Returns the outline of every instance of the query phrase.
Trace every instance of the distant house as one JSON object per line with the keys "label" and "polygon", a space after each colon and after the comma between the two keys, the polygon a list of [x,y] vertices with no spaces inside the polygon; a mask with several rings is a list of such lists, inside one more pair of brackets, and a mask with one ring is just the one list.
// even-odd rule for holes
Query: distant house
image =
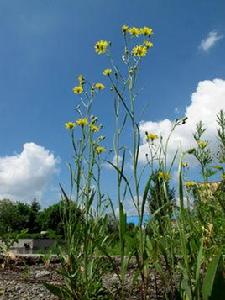
{"label": "distant house", "polygon": [[[56,240],[50,239],[19,239],[17,243],[16,241],[10,249],[13,253],[25,254],[40,253],[44,251],[48,250],[54,245],[55,241]],[[2,241],[0,239],[0,246],[2,245]]]}

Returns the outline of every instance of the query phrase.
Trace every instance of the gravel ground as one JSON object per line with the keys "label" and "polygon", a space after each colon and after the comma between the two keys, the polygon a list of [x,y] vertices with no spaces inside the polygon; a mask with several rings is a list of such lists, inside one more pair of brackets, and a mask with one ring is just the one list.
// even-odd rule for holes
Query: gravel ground
{"label": "gravel ground", "polygon": [[[0,300],[5,300],[9,299],[18,300],[57,300],[58,298],[50,294],[50,293],[43,285],[44,282],[58,284],[62,282],[60,277],[56,271],[59,266],[58,262],[56,261],[46,268],[40,258],[30,257],[16,259],[16,263],[11,264],[10,268],[0,269]],[[126,277],[126,299],[131,300],[141,300],[139,287],[134,285],[132,280],[133,276],[134,268],[132,265]],[[120,286],[116,273],[110,273],[105,275],[104,280],[103,278],[104,286],[114,294],[115,300],[119,300],[118,293]],[[147,299],[155,300],[155,284],[157,280],[158,288],[160,284],[159,278],[155,278],[154,274],[152,274],[149,286],[149,296]],[[163,299],[162,294],[156,300]],[[162,288],[158,290],[162,292]]]}
{"label": "gravel ground", "polygon": [[0,270],[0,300],[4,300],[8,299],[19,300],[25,299],[34,300],[40,299],[41,300],[55,300],[59,299],[49,293],[50,292],[44,287],[43,283],[46,282],[57,283],[61,281],[56,275],[55,271],[51,270],[45,270],[45,268],[42,264],[42,266],[29,266],[25,267],[19,266],[10,269]]}

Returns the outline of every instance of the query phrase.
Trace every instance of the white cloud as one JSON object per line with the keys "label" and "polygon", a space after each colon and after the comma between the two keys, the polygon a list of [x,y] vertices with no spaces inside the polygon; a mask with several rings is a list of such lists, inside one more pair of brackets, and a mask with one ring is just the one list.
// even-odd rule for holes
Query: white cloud
{"label": "white cloud", "polygon": [[0,157],[0,198],[9,198],[13,200],[26,201],[31,201],[35,196],[39,201],[47,185],[52,177],[57,171],[57,165],[58,159],[48,150],[41,146],[37,145],[34,143],[25,143],[23,149],[21,153],[16,155]]}
{"label": "white cloud", "polygon": [[[134,216],[138,215],[138,212],[136,207],[137,205],[137,196],[134,196],[134,198],[135,204],[131,198],[126,198],[123,203],[125,214],[126,212],[127,216]],[[149,208],[148,201],[146,201],[144,211],[145,214],[149,214]],[[117,207],[116,206],[115,211],[116,216],[119,216],[119,208]],[[139,196],[140,206],[140,208],[143,200],[143,197],[141,196]]]}
{"label": "white cloud", "polygon": [[121,165],[122,160],[122,156],[118,155],[119,156],[115,155],[114,154],[113,160],[113,164],[116,165],[117,165],[117,161],[119,165],[120,163]]}
{"label": "white cloud", "polygon": [[215,31],[210,31],[212,32],[209,32],[206,38],[202,40],[200,45],[199,48],[200,49],[204,51],[207,51],[214,46],[217,42],[223,38],[223,35],[219,35],[219,33]]}
{"label": "white cloud", "polygon": [[[119,164],[119,167],[122,162],[122,156],[120,155],[116,156],[118,155],[114,155],[112,160],[111,163],[115,166],[117,166],[117,159],[118,161],[118,166]],[[113,170],[114,168],[110,163],[106,162],[102,165],[107,169],[109,169]]]}
{"label": "white cloud", "polygon": [[[168,150],[168,159],[171,159],[178,147],[181,146],[184,151],[190,148],[194,145],[193,134],[196,128],[196,125],[201,119],[207,129],[205,136],[205,138],[209,140],[211,147],[215,148],[217,131],[217,123],[216,121],[218,112],[222,109],[225,110],[225,80],[221,79],[215,79],[211,81],[210,80],[202,81],[198,83],[196,92],[192,93],[190,105],[186,107],[186,111],[185,114],[188,119],[185,125],[178,126],[171,138]],[[164,137],[167,137],[170,132],[172,125],[172,121],[168,119],[165,119],[157,122],[145,121],[140,122],[140,132],[142,139],[142,144],[140,147],[140,161],[146,161],[145,154],[149,152],[147,144],[145,140],[145,131],[151,132]]]}

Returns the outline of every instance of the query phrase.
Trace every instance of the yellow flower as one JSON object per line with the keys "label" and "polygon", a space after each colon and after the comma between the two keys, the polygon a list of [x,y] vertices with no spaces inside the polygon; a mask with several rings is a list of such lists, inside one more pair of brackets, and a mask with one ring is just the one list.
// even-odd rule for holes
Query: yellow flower
{"label": "yellow flower", "polygon": [[90,128],[92,132],[98,132],[100,129],[100,127],[94,124],[90,124]]}
{"label": "yellow flower", "polygon": [[106,52],[109,45],[109,42],[105,40],[100,40],[99,42],[98,40],[95,46],[95,50],[97,54],[104,54]]}
{"label": "yellow flower", "polygon": [[103,74],[104,76],[108,76],[112,73],[112,69],[108,68],[103,70]]}
{"label": "yellow flower", "polygon": [[127,33],[129,29],[129,26],[127,25],[123,25],[122,27],[122,31],[123,33]]}
{"label": "yellow flower", "polygon": [[88,125],[88,119],[86,118],[83,118],[76,120],[76,124],[79,126],[84,126]]}
{"label": "yellow flower", "polygon": [[78,77],[78,80],[81,87],[85,82],[85,79],[83,75],[81,73]]}
{"label": "yellow flower", "polygon": [[152,141],[152,142],[157,139],[159,138],[158,135],[151,133],[146,132],[146,140],[148,141]]}
{"label": "yellow flower", "polygon": [[132,51],[133,55],[136,56],[141,57],[146,56],[147,52],[147,47],[142,45],[138,45],[134,47]]}
{"label": "yellow flower", "polygon": [[189,188],[190,189],[196,186],[196,183],[192,181],[189,181],[185,183],[186,188]]}
{"label": "yellow flower", "polygon": [[101,146],[97,146],[96,148],[96,152],[98,155],[106,151],[106,149],[105,148]]}
{"label": "yellow flower", "polygon": [[148,36],[152,35],[153,33],[153,32],[152,28],[150,28],[146,26],[142,28],[141,31],[143,35]]}
{"label": "yellow flower", "polygon": [[83,91],[83,87],[81,86],[77,86],[73,88],[73,92],[76,94],[81,94]]}
{"label": "yellow flower", "polygon": [[102,90],[106,87],[101,83],[96,83],[94,86],[95,88],[99,90]]}
{"label": "yellow flower", "polygon": [[207,147],[208,143],[205,141],[201,140],[200,139],[197,143],[200,149],[203,149]]}
{"label": "yellow flower", "polygon": [[153,47],[153,43],[147,40],[146,41],[145,39],[144,44],[146,47],[148,49],[152,47]]}
{"label": "yellow flower", "polygon": [[129,28],[128,31],[131,35],[133,35],[137,37],[141,34],[141,30],[140,29],[136,27],[131,27],[133,28]]}
{"label": "yellow flower", "polygon": [[170,177],[170,174],[168,172],[164,172],[160,171],[158,174],[158,178],[163,180],[164,181],[169,181]]}
{"label": "yellow flower", "polygon": [[67,122],[66,124],[65,122],[65,128],[70,130],[74,128],[75,127],[75,123],[71,122]]}

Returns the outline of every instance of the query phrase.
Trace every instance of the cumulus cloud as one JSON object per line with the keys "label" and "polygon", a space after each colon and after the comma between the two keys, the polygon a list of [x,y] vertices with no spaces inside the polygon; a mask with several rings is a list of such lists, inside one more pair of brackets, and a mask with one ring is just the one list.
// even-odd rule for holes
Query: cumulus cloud
{"label": "cumulus cloud", "polygon": [[[117,160],[119,165],[120,166],[122,162],[122,156],[120,155],[116,156],[118,155],[114,155],[112,159],[112,161],[110,160],[112,164],[116,166],[117,166]],[[106,162],[102,165],[107,169],[113,170],[114,168],[110,163]]]}
{"label": "cumulus cloud", "polygon": [[34,143],[25,143],[23,147],[23,151],[19,154],[8,156],[0,157],[0,198],[8,198],[13,200],[26,201],[31,201],[35,197],[40,200],[47,184],[55,173],[56,173],[58,160],[50,151],[41,146]]}
{"label": "cumulus cloud", "polygon": [[[225,110],[225,80],[221,79],[210,80],[202,81],[198,83],[196,92],[192,93],[191,98],[191,103],[186,108],[185,116],[188,118],[186,124],[177,127],[171,138],[168,150],[168,159],[171,159],[178,147],[182,147],[183,151],[190,148],[194,145],[193,134],[196,128],[196,125],[201,119],[207,129],[205,136],[205,138],[209,140],[211,148],[215,148],[217,131],[217,114],[221,109]],[[142,139],[142,143],[140,147],[140,161],[146,161],[145,154],[149,152],[147,144],[145,140],[145,131],[151,132],[161,136],[166,137],[169,135],[173,122],[168,119],[164,119],[157,122],[143,121],[140,124],[140,132]]]}
{"label": "cumulus cloud", "polygon": [[216,31],[212,31],[210,32],[209,32],[206,38],[202,40],[200,45],[199,48],[200,49],[204,51],[207,51],[214,46],[217,42],[223,38],[223,35],[221,35]]}
{"label": "cumulus cloud", "polygon": [[[134,203],[133,200],[130,198],[126,198],[123,203],[124,209],[128,217],[129,216],[134,216],[138,215],[137,206],[137,196],[134,196]],[[144,210],[145,214],[149,214],[149,208],[148,201],[146,201]],[[115,211],[116,216],[119,216],[119,208],[117,207],[116,206]],[[142,196],[139,196],[140,206],[140,208],[142,204],[143,198]]]}

